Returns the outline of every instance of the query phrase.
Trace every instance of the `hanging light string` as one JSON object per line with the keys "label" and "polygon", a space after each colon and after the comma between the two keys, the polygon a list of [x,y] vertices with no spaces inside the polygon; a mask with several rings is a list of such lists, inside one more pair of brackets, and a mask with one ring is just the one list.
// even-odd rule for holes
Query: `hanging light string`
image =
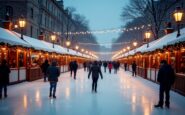
{"label": "hanging light string", "polygon": [[115,33],[120,33],[132,31],[137,30],[139,30],[150,27],[152,26],[149,24],[145,25],[142,25],[137,27],[129,28],[124,28],[110,29],[100,30],[88,31],[74,32],[66,32],[63,34],[68,35],[80,35],[95,34],[100,34]]}
{"label": "hanging light string", "polygon": [[104,46],[107,45],[119,45],[128,44],[132,42],[127,42],[113,43],[84,43],[80,42],[77,44],[84,45],[101,45],[99,46],[104,45]]}

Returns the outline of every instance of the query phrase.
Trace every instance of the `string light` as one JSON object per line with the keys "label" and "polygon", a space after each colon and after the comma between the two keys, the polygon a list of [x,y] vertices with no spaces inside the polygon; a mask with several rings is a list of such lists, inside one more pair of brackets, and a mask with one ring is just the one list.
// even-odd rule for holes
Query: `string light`
{"label": "string light", "polygon": [[132,31],[136,30],[140,30],[146,28],[151,27],[151,24],[146,24],[148,25],[143,25],[136,27],[128,28],[124,28],[110,29],[101,30],[89,31],[74,32],[66,32],[63,34],[68,35],[79,35],[94,34],[100,34],[115,33],[120,33]]}

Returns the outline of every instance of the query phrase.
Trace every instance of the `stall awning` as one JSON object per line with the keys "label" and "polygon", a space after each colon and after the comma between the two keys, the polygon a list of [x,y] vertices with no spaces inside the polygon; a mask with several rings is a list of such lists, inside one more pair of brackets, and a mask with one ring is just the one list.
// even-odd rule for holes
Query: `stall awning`
{"label": "stall awning", "polygon": [[[50,48],[42,42],[40,41],[42,40],[40,40],[26,36],[23,36],[23,39],[33,47],[31,48],[34,48],[36,50],[40,50],[49,52],[53,52],[55,51],[51,48]],[[15,32],[13,32],[15,35],[20,36],[20,34]]]}
{"label": "stall awning", "polygon": [[15,46],[32,47],[31,46],[31,45],[26,42],[19,37],[14,34],[13,32],[6,29],[0,28],[0,43],[4,43],[9,44]]}

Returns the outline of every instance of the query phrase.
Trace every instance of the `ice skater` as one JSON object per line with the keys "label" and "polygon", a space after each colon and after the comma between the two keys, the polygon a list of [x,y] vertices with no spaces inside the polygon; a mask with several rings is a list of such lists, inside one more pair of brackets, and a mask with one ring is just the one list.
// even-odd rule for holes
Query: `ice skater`
{"label": "ice skater", "polygon": [[91,72],[92,74],[92,92],[98,93],[97,92],[97,84],[99,77],[99,73],[101,77],[102,80],[103,78],[103,76],[100,68],[97,61],[95,61],[90,70],[88,76],[88,80],[90,78]]}
{"label": "ice skater", "polygon": [[44,75],[44,82],[46,82],[47,74],[47,70],[49,66],[48,60],[45,60],[45,61],[41,66],[42,71]]}
{"label": "ice skater", "polygon": [[8,95],[7,94],[7,86],[9,83],[9,79],[10,69],[7,64],[7,61],[6,60],[2,60],[2,63],[0,67],[0,99],[2,99],[2,92],[4,88],[4,96],[6,99]]}
{"label": "ice skater", "polygon": [[157,105],[155,105],[156,108],[161,107],[159,108],[163,108],[164,92],[166,96],[165,105],[168,108],[170,108],[170,90],[172,85],[174,84],[175,80],[175,74],[173,68],[172,69],[171,65],[168,65],[166,60],[162,60],[161,63],[160,69],[159,69],[157,81],[158,81],[160,85],[159,92],[159,101]]}
{"label": "ice skater", "polygon": [[73,66],[74,78],[76,81],[76,75],[78,67],[77,61],[74,61],[73,64]]}
{"label": "ice skater", "polygon": [[49,66],[47,70],[48,80],[50,83],[50,90],[49,97],[52,97],[53,95],[53,98],[56,98],[56,94],[55,96],[56,90],[58,79],[59,75],[60,77],[60,72],[58,67],[55,66],[57,65],[55,61],[53,61],[51,66]]}
{"label": "ice skater", "polygon": [[137,66],[135,61],[133,61],[132,66],[132,76],[135,76],[136,78],[136,72]]}

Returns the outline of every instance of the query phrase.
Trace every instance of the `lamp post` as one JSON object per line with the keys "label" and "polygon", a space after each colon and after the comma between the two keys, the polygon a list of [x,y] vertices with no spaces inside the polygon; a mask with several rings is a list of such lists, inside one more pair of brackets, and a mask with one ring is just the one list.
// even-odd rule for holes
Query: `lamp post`
{"label": "lamp post", "polygon": [[53,49],[54,47],[54,43],[56,39],[56,35],[51,35],[51,39],[53,44]]}
{"label": "lamp post", "polygon": [[79,46],[77,44],[75,48],[76,49],[76,53],[78,53]]}
{"label": "lamp post", "polygon": [[21,39],[23,39],[23,28],[25,27],[26,23],[25,19],[22,15],[21,18],[19,20],[19,26],[21,30]]}
{"label": "lamp post", "polygon": [[136,47],[138,43],[137,42],[133,42],[133,46],[135,47],[134,52],[136,52]]}
{"label": "lamp post", "polygon": [[69,51],[69,47],[71,44],[71,43],[68,39],[65,43],[67,47],[67,51]]}
{"label": "lamp post", "polygon": [[177,33],[177,37],[181,36],[180,35],[180,23],[181,23],[184,12],[183,11],[181,8],[182,7],[177,7],[173,14],[175,21],[177,24],[177,30],[178,28]]}
{"label": "lamp post", "polygon": [[149,46],[149,40],[151,36],[151,33],[148,29],[145,33],[145,38],[147,42],[147,49]]}

